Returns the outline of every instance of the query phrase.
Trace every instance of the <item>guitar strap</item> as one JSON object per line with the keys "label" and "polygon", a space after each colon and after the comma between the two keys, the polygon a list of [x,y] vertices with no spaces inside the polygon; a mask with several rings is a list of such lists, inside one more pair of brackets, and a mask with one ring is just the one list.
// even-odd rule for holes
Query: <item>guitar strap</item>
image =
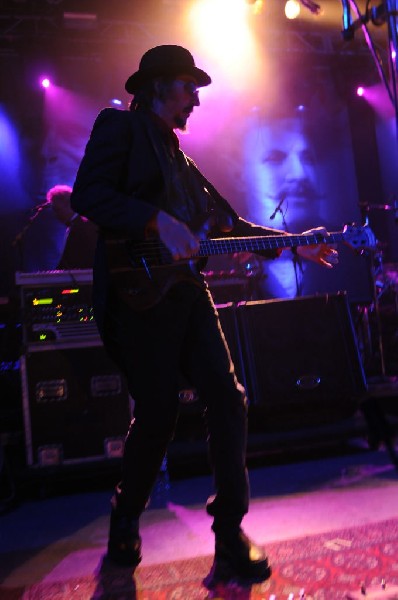
{"label": "guitar strap", "polygon": [[202,183],[209,193],[216,206],[213,205],[212,209],[219,214],[221,212],[233,219],[234,224],[238,221],[239,217],[237,213],[233,209],[227,201],[217,190],[212,184],[201,172],[198,168],[195,163],[191,158],[187,156],[187,160],[190,166],[194,172],[196,176],[198,176]]}

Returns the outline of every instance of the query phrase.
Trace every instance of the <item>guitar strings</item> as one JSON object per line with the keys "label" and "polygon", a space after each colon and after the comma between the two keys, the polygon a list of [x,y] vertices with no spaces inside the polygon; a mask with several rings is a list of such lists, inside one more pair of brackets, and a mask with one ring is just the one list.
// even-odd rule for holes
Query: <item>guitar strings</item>
{"label": "guitar strings", "polygon": [[[198,253],[192,255],[192,258],[207,256],[210,249],[212,254],[224,254],[242,251],[254,251],[270,249],[287,248],[298,245],[311,245],[323,243],[334,243],[345,237],[343,233],[331,233],[326,237],[322,234],[299,235],[277,236],[265,236],[268,241],[268,246],[264,249],[264,240],[251,237],[223,238],[217,238],[200,240],[200,249]],[[129,240],[130,248],[137,255],[144,255],[147,260],[154,259],[164,258],[169,260],[173,259],[171,253],[165,245],[157,238],[135,242]],[[305,244],[298,243],[298,241],[305,239]]]}

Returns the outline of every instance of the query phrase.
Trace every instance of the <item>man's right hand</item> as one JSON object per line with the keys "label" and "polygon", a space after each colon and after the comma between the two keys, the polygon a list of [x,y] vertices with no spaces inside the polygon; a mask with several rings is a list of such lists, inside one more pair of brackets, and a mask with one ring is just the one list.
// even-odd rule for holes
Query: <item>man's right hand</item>
{"label": "man's right hand", "polygon": [[155,217],[151,225],[151,230],[155,232],[171,253],[174,260],[185,259],[189,258],[198,253],[200,245],[199,240],[192,232],[185,223],[179,221],[167,213],[160,210]]}

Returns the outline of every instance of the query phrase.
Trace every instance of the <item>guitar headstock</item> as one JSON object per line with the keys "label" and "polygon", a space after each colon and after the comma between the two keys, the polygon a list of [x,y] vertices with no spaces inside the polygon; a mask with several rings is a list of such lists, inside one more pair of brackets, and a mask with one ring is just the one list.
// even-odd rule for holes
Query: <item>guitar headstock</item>
{"label": "guitar headstock", "polygon": [[354,224],[348,224],[344,226],[343,233],[344,242],[348,245],[354,250],[358,252],[362,252],[367,250],[371,250],[376,248],[377,242],[375,235],[367,224],[363,226],[359,226]]}

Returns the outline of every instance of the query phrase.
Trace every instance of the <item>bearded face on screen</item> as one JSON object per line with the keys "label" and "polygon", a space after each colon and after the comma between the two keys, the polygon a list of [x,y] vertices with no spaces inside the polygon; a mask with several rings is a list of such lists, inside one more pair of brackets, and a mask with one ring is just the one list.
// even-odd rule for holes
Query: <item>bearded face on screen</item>
{"label": "bearded face on screen", "polygon": [[244,176],[249,216],[255,222],[297,232],[305,228],[311,223],[319,221],[321,196],[317,174],[315,153],[308,135],[300,118],[285,118],[258,122],[250,127],[244,139],[243,150]]}

